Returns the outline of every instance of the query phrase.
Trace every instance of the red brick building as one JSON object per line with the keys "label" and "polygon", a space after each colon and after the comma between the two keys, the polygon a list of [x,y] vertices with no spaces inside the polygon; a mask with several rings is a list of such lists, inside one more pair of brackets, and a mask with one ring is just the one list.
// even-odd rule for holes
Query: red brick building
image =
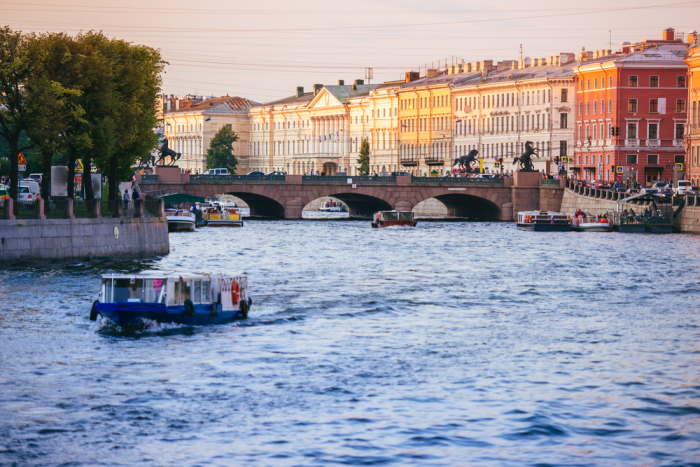
{"label": "red brick building", "polygon": [[693,186],[700,186],[700,78],[700,41],[696,32],[689,34],[688,42],[691,44],[690,54],[685,60],[689,67],[688,74],[689,87],[688,92],[688,119],[686,129],[686,146],[687,154],[686,158],[687,174],[687,178],[693,182]]}
{"label": "red brick building", "polygon": [[[635,180],[644,185],[658,179],[672,180],[674,163],[685,163],[684,136],[688,102],[687,71],[688,67],[684,59],[688,52],[688,44],[675,38],[674,29],[666,29],[661,40],[647,40],[633,44],[623,43],[622,51],[614,54],[607,50],[579,53],[580,65],[577,69],[577,114],[574,159],[569,166],[576,178],[591,180]],[[621,167],[622,173],[617,173],[616,167]]]}

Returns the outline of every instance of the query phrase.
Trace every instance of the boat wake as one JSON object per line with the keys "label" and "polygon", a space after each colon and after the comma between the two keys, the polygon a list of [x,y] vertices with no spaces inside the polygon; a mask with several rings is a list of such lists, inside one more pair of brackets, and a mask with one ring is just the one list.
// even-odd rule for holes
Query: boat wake
{"label": "boat wake", "polygon": [[95,324],[99,333],[107,335],[130,336],[149,334],[166,334],[179,333],[185,331],[191,331],[193,327],[188,325],[173,323],[160,323],[154,320],[144,318],[140,318],[126,325],[121,326],[108,319],[99,315]]}

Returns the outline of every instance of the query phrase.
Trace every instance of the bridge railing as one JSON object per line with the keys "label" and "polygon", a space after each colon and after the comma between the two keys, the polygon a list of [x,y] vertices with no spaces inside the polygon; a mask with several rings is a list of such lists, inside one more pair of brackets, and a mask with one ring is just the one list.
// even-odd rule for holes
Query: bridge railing
{"label": "bridge railing", "polygon": [[541,180],[540,181],[540,186],[543,187],[548,187],[559,188],[560,186],[560,180],[550,179],[543,179]]}
{"label": "bridge railing", "polygon": [[145,174],[141,176],[141,183],[158,183],[158,175],[156,174]]}
{"label": "bridge railing", "polygon": [[348,180],[352,180],[352,183],[361,184],[396,184],[396,177],[387,177],[355,176],[312,176],[306,175],[301,178],[303,184],[338,183],[347,184]]}
{"label": "bridge railing", "polygon": [[504,186],[504,178],[478,178],[456,177],[414,177],[410,180],[412,185],[422,184],[427,185],[458,185],[462,186],[466,185],[479,186]]}
{"label": "bridge railing", "polygon": [[202,174],[200,175],[190,175],[190,183],[210,183],[214,182],[229,183],[256,183],[260,182],[271,183],[283,183],[287,180],[285,175],[258,176],[238,175],[206,175]]}

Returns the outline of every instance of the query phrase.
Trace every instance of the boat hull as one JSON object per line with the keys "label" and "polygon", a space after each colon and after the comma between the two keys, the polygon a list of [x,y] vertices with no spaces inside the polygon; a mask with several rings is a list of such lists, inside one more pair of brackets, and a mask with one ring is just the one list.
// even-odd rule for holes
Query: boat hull
{"label": "boat hull", "polygon": [[608,224],[595,223],[593,224],[583,224],[576,226],[571,226],[571,230],[579,232],[608,232],[613,230],[612,225]]}
{"label": "boat hull", "polygon": [[188,316],[185,312],[184,306],[167,306],[157,303],[143,303],[118,302],[114,303],[96,303],[97,314],[109,319],[116,324],[122,326],[130,324],[136,324],[143,319],[153,320],[159,323],[171,323],[189,325],[220,324],[245,319],[240,311],[214,311],[214,305],[194,305],[195,311],[194,316]]}
{"label": "boat hull", "polygon": [[208,221],[208,227],[243,227],[243,221]]}
{"label": "boat hull", "polygon": [[653,224],[649,225],[639,224],[621,224],[614,227],[621,233],[662,233],[664,234],[669,233],[673,233],[673,224]]}
{"label": "boat hull", "polygon": [[416,227],[418,221],[412,220],[413,221],[403,220],[392,220],[390,221],[386,220],[376,222],[372,222],[372,228],[376,228],[399,227]]}
{"label": "boat hull", "polygon": [[334,207],[332,208],[319,208],[319,211],[322,212],[341,212],[341,209],[338,207]]}
{"label": "boat hull", "polygon": [[167,223],[168,221],[168,232],[193,232],[195,229],[195,222],[192,220],[188,220],[172,219],[168,218]]}
{"label": "boat hull", "polygon": [[568,224],[556,224],[544,223],[540,224],[526,223],[517,223],[517,227],[521,229],[542,232],[567,232],[571,230],[571,226]]}

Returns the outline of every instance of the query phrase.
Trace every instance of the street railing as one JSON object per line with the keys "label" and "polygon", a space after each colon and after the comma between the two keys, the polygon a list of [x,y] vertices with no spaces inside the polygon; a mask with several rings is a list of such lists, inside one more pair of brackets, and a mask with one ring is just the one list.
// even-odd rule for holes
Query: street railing
{"label": "street railing", "polygon": [[440,186],[451,185],[458,185],[465,186],[463,185],[482,186],[503,186],[505,178],[479,178],[457,177],[414,177],[411,178],[411,185],[417,185],[421,184],[428,185],[436,185]]}
{"label": "street railing", "polygon": [[550,179],[541,179],[540,182],[540,186],[542,187],[546,187],[559,188],[560,186],[560,180]]}
{"label": "street railing", "polygon": [[14,215],[16,219],[32,219],[36,218],[36,210],[34,202],[22,201],[18,201],[14,203]]}
{"label": "street railing", "polygon": [[131,200],[127,201],[123,201],[122,209],[123,217],[136,217],[135,214],[135,202],[134,200]]}
{"label": "street railing", "polygon": [[142,184],[147,183],[158,183],[158,175],[156,174],[145,174],[141,176],[141,182]]}
{"label": "street railing", "polygon": [[269,183],[283,183],[287,180],[285,175],[254,176],[242,175],[205,175],[190,175],[190,183],[258,183],[262,182]]}
{"label": "street railing", "polygon": [[[44,207],[45,215],[47,219],[63,219],[67,217],[67,211],[66,213],[67,203],[68,203],[67,199],[49,199],[45,200]],[[74,204],[74,210],[77,204],[84,204],[75,199]]]}
{"label": "street railing", "polygon": [[325,184],[330,183],[334,184],[339,183],[345,184],[349,183],[362,184],[396,184],[396,178],[384,176],[385,177],[376,176],[378,177],[368,176],[316,176],[304,175],[302,178],[302,184],[317,184],[321,183]]}
{"label": "street railing", "polygon": [[163,199],[149,195],[142,195],[142,199],[144,204],[144,213],[145,217],[161,217],[160,207]]}

